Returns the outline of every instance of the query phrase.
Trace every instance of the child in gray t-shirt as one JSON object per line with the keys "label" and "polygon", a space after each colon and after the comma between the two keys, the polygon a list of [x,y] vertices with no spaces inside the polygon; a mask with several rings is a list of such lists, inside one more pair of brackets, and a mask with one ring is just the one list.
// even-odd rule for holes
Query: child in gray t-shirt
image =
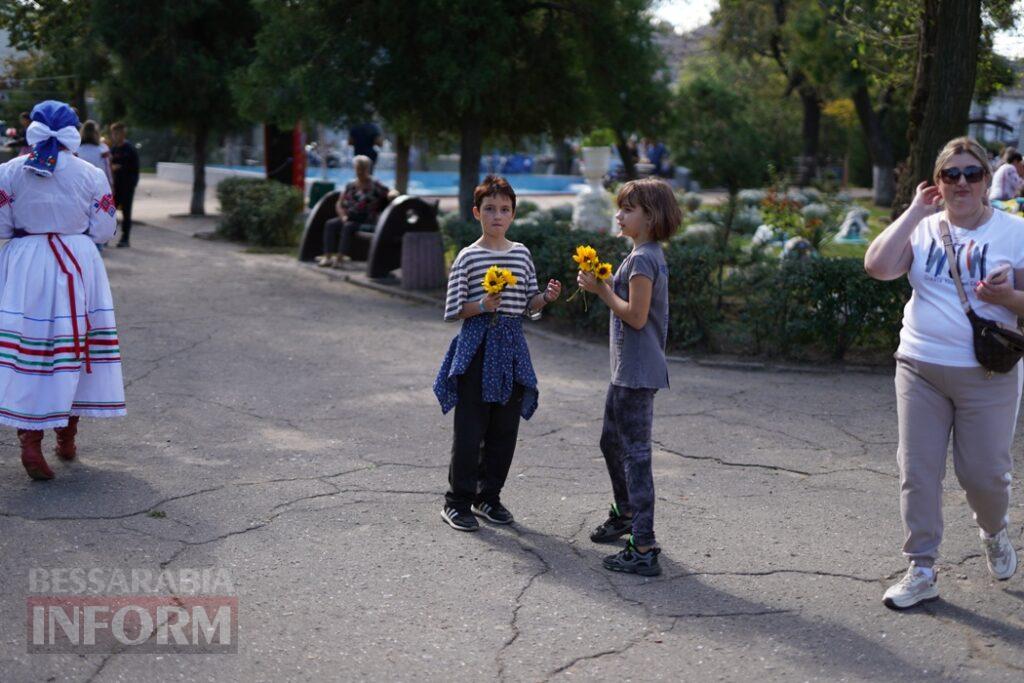
{"label": "child in gray t-shirt", "polygon": [[669,385],[665,351],[668,322],[668,269],[660,242],[666,240],[678,229],[682,216],[670,186],[662,180],[644,179],[625,183],[618,193],[616,220],[623,236],[633,239],[634,248],[617,269],[611,285],[599,280],[591,273],[581,271],[577,279],[580,287],[597,295],[610,309],[609,341],[611,368],[611,381],[607,394],[600,446],[611,478],[614,500],[608,519],[590,535],[594,542],[611,542],[632,531],[624,550],[603,559],[605,569],[651,576],[661,574],[653,526],[654,490],[651,463],[651,438],[654,394]]}

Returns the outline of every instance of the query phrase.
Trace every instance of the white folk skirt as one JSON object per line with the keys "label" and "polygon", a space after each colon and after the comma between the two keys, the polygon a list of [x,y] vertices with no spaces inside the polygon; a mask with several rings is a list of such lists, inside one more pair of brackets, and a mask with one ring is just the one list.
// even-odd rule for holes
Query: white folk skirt
{"label": "white folk skirt", "polygon": [[126,415],[120,351],[111,293],[105,268],[95,244],[85,235],[43,235],[22,236],[11,240],[0,250],[0,424],[23,429],[37,430],[66,426],[70,415],[105,418]]}

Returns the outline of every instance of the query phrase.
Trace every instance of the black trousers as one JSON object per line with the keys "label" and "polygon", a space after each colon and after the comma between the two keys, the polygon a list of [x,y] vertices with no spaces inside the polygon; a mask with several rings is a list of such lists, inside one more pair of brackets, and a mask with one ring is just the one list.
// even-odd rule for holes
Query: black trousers
{"label": "black trousers", "polygon": [[515,451],[524,391],[521,385],[515,384],[511,398],[506,404],[486,403],[482,400],[483,358],[483,343],[464,375],[459,378],[459,399],[454,410],[454,432],[449,475],[449,489],[445,497],[448,505],[466,511],[475,502],[497,502],[508,474]]}
{"label": "black trousers", "polygon": [[324,254],[335,254],[339,253],[348,255],[352,253],[352,243],[355,233],[359,231],[363,224],[353,221],[343,221],[339,218],[334,218],[326,221],[324,225]]}
{"label": "black trousers", "polygon": [[132,207],[134,196],[135,186],[115,186],[114,197],[117,208],[121,209],[122,215],[122,224],[121,222],[122,235],[121,240],[127,242],[129,239],[132,226]]}

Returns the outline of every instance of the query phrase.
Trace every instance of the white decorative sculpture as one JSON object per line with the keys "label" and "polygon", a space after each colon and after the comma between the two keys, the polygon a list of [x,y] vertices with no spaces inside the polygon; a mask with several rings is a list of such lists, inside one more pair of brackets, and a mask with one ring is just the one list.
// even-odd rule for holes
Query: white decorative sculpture
{"label": "white decorative sculpture", "polygon": [[867,219],[870,214],[867,210],[858,207],[850,210],[846,215],[842,223],[834,241],[844,243],[864,244],[868,241],[865,237],[869,232],[867,223]]}
{"label": "white decorative sculpture", "polygon": [[580,229],[603,233],[607,233],[612,230],[614,210],[611,198],[602,185],[602,179],[609,169],[610,161],[610,147],[586,147],[582,148],[583,162],[583,170],[588,186],[573,200],[572,225],[574,229]]}
{"label": "white decorative sculpture", "polygon": [[785,239],[785,235],[772,226],[767,224],[762,224],[756,230],[752,238],[751,245],[756,246],[781,245]]}

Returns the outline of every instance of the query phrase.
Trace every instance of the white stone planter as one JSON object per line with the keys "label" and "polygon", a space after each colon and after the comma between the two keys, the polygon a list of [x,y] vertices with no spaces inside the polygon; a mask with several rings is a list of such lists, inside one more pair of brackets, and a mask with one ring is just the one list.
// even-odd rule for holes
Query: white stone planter
{"label": "white stone planter", "polygon": [[589,185],[574,199],[573,208],[572,225],[574,229],[588,230],[605,234],[611,230],[613,221],[613,206],[610,196],[603,188],[602,181],[610,166],[610,146],[602,147],[586,147],[582,148],[583,173]]}

